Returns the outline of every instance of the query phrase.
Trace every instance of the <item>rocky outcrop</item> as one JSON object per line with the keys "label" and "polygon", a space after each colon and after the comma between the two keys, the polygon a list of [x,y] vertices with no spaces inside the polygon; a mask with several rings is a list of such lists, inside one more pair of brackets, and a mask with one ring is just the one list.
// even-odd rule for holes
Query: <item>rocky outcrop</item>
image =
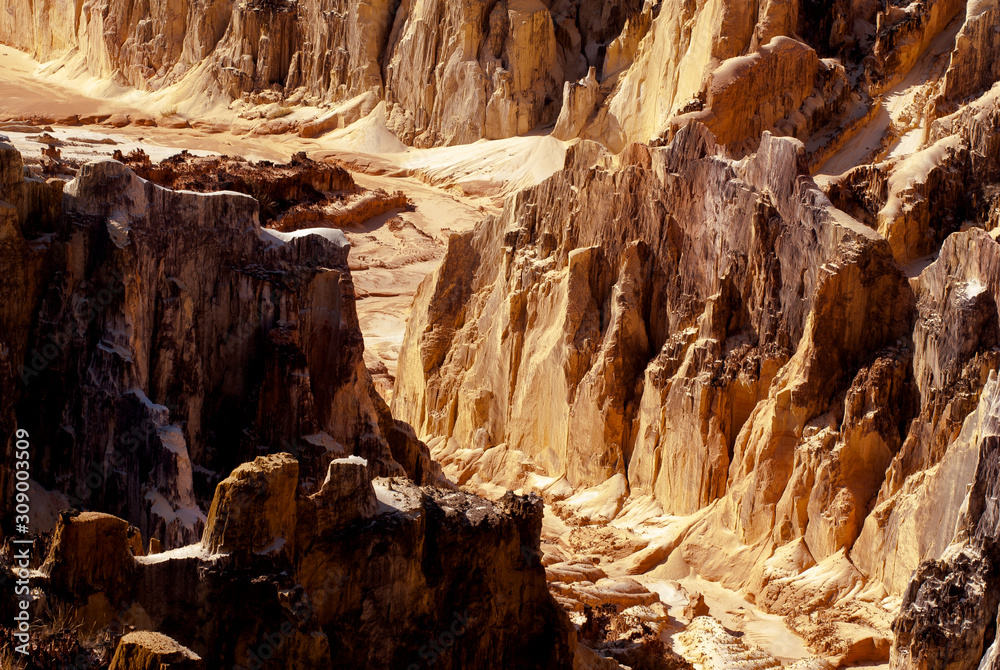
{"label": "rocky outcrop", "polygon": [[400,191],[389,193],[381,189],[370,190],[358,187],[348,171],[339,164],[313,161],[302,152],[296,153],[286,165],[276,165],[266,162],[253,163],[244,159],[214,156],[196,157],[185,151],[154,164],[143,151],[138,150],[125,155],[116,150],[112,155],[142,178],[171,189],[204,192],[234,191],[254,197],[260,205],[259,215],[262,226],[285,232],[315,228],[348,229],[362,225],[376,216],[412,208],[412,202]]}
{"label": "rocky outcrop", "polygon": [[52,592],[58,595],[86,598],[100,594],[110,603],[116,603],[128,593],[134,576],[135,564],[133,554],[129,547],[128,535],[129,525],[123,520],[107,514],[85,512],[76,516],[64,515],[58,525],[52,541],[53,547],[40,570],[49,577],[49,584]]}
{"label": "rocky outcrop", "polygon": [[225,553],[236,568],[247,565],[254,555],[292,552],[296,524],[295,495],[299,476],[298,463],[289,454],[279,454],[270,458],[259,458],[236,468],[228,478],[219,483],[209,514],[202,542],[207,551],[214,554]]}
{"label": "rocky outcrop", "polygon": [[541,123],[555,122],[564,74],[558,58],[555,30],[549,9],[539,0],[506,0],[491,6],[485,3],[449,3],[442,0],[417,0],[407,4],[407,14],[398,15],[390,41],[390,57],[387,64],[386,99],[389,104],[388,125],[406,142],[419,146],[464,143],[485,137],[490,139],[524,134]]}
{"label": "rocky outcrop", "polygon": [[202,666],[200,657],[168,637],[157,633],[143,631],[126,634],[119,642],[110,666],[110,670],[201,670]]}
{"label": "rocky outcrop", "polygon": [[[576,645],[570,622],[548,593],[538,547],[543,512],[540,498],[509,495],[496,504],[465,493],[417,486],[401,478],[371,480],[365,460],[354,458],[331,462],[326,480],[317,492],[309,495],[296,480],[298,464],[289,454],[274,454],[240,466],[217,489],[202,543],[139,559],[128,554],[124,538],[105,537],[99,552],[105,566],[115,567],[118,609],[99,611],[91,607],[95,596],[111,596],[94,582],[54,585],[60,573],[51,571],[52,597],[69,606],[91,626],[131,623],[147,629],[153,621],[159,634],[133,633],[122,638],[112,667],[141,668],[150,657],[169,664],[199,656],[205,667],[327,668],[342,667],[408,667],[433,660],[437,668],[573,668]],[[78,572],[88,567],[68,563],[83,559],[83,533],[69,531],[96,525],[89,516],[61,523],[48,562]],[[127,526],[122,520],[102,516],[107,524]]]}
{"label": "rocky outcrop", "polygon": [[1000,77],[1000,34],[995,29],[1000,21],[1000,5],[994,0],[974,0],[966,3],[965,21],[956,39],[954,49],[951,54],[948,69],[944,77],[941,95],[943,99],[938,106],[947,109],[949,103],[958,103],[971,96],[989,89]]}
{"label": "rocky outcrop", "polygon": [[569,140],[580,136],[582,132],[601,99],[600,88],[595,75],[595,68],[590,68],[587,77],[577,82],[568,82],[564,84],[561,110],[554,129],[551,134],[558,139]]}
{"label": "rocky outcrop", "polygon": [[[784,188],[755,196],[755,185],[790,183],[799,169],[796,143],[769,139],[756,159],[737,167],[717,157],[711,136],[693,126],[682,131],[668,149],[633,149],[616,169],[575,166],[512,202],[505,212],[464,238],[453,238],[442,268],[421,288],[401,359],[394,408],[424,435],[443,435],[462,447],[520,453],[527,472],[566,477],[572,486],[595,486],[616,473],[628,473],[631,488],[656,494],[665,510],[688,514],[722,495],[737,434],[805,329],[811,302],[821,279],[813,255],[832,254],[842,241],[878,249],[869,232],[846,218],[801,208],[796,200],[810,191]],[[699,212],[725,206],[725,227],[710,235]],[[713,184],[740,179],[747,186],[713,205]],[[759,352],[760,368],[725,370],[750,352]],[[752,259],[725,270],[730,245]],[[764,251],[777,244],[796,251],[772,261]],[[691,200],[672,190],[686,179],[693,183]],[[803,224],[816,231],[819,244],[800,236]],[[624,233],[610,222],[628,220],[634,228]],[[689,440],[696,435],[704,446],[693,450]],[[840,277],[859,260],[845,260]],[[881,265],[863,271],[874,277]],[[452,319],[438,317],[443,308]]]}
{"label": "rocky outcrop", "polygon": [[[26,299],[0,331],[5,349],[22,360],[8,360],[4,421],[29,430],[37,446],[35,475],[42,485],[66,493],[77,506],[116,513],[168,548],[196,541],[201,534],[209,497],[221,473],[260,453],[289,450],[299,454],[307,486],[322,483],[329,461],[355,453],[365,457],[376,475],[409,474],[420,483],[436,477],[425,450],[405,425],[396,423],[375,390],[363,362],[363,345],[355,310],[346,239],[336,230],[281,233],[260,229],[257,201],[234,192],[203,194],[171,191],[147,182],[115,160],[84,165],[65,189],[61,206],[50,204],[55,187],[12,177],[8,190],[19,209],[7,208],[5,261],[25,269],[7,275],[12,294]],[[20,169],[17,152],[4,152],[5,174]],[[53,410],[61,414],[61,422],[47,420]]]}
{"label": "rocky outcrop", "polygon": [[1000,106],[994,93],[990,93],[961,109],[928,125],[926,147],[907,156],[869,165],[858,166],[830,183],[828,190],[835,204],[877,230],[889,243],[897,260],[903,265],[910,265],[935,253],[948,236],[970,221],[981,222],[989,228],[993,228],[997,219],[993,189],[1000,173],[1000,149],[995,138],[1000,122]]}
{"label": "rocky outcrop", "polygon": [[921,3],[887,3],[880,6],[876,19],[876,32],[872,54],[864,61],[872,93],[881,93],[898,83],[913,66],[928,46],[963,9],[966,3],[961,0],[931,0]]}
{"label": "rocky outcrop", "polygon": [[333,198],[362,192],[348,171],[339,165],[311,160],[301,151],[286,164],[276,165],[266,161],[256,163],[239,158],[213,156],[196,157],[185,151],[154,164],[143,151],[137,150],[126,155],[117,150],[112,156],[126,165],[139,177],[173,190],[188,190],[202,192],[233,191],[253,196],[260,204],[259,216],[263,225],[273,225],[273,220],[281,217],[298,208],[321,205]]}
{"label": "rocky outcrop", "polygon": [[896,640],[893,651],[892,668],[970,668],[993,667],[1000,596],[1000,532],[997,483],[1000,470],[1000,443],[997,439],[999,400],[996,390],[995,375],[991,375],[990,394],[984,393],[982,406],[986,414],[979,430],[971,436],[978,458],[973,479],[957,522],[954,540],[939,560],[930,560],[920,565],[904,595],[899,617],[894,626]]}

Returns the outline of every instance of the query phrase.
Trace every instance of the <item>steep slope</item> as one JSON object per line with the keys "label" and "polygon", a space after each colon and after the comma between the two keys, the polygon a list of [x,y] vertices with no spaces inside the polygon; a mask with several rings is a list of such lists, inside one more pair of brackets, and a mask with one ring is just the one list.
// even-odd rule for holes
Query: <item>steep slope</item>
{"label": "steep slope", "polygon": [[[507,201],[504,212],[451,241],[445,261],[418,291],[399,366],[393,411],[426,438],[448,475],[460,484],[540,490],[552,502],[585,488],[596,502],[618,500],[600,524],[652,497],[657,513],[690,519],[628,560],[631,571],[680,576],[690,571],[754,595],[758,604],[783,615],[818,649],[836,656],[836,636],[794,616],[822,606],[825,622],[868,621],[885,635],[894,610],[886,596],[902,596],[921,561],[939,558],[950,543],[980,452],[977,434],[989,422],[987,378],[999,361],[996,262],[1000,247],[991,234],[993,195],[973,209],[977,217],[946,239],[935,262],[908,278],[894,256],[897,249],[874,230],[837,209],[806,174],[802,143],[765,134],[756,153],[739,161],[727,157],[707,129],[696,124],[685,127],[662,149],[633,145],[615,157],[582,143],[570,150],[565,171]],[[984,100],[981,112],[950,120],[954,146],[976,145],[978,192],[989,193],[1000,155],[991,143],[996,101]],[[941,179],[962,195],[963,171],[950,170]],[[555,506],[571,510],[585,498],[581,494]],[[615,479],[623,482],[620,494],[608,488]]]}
{"label": "steep slope", "polygon": [[[13,352],[4,375],[4,424],[28,430],[38,446],[32,474],[40,484],[68,495],[79,506],[118,514],[170,548],[199,538],[204,506],[221,473],[260,453],[292,451],[301,457],[306,482],[321,483],[330,459],[355,454],[368,458],[375,475],[407,474],[419,482],[433,481],[436,472],[409,428],[395,422],[373,387],[365,365],[344,236],[332,229],[280,233],[259,228],[257,201],[233,192],[202,194],[170,191],[140,179],[120,163],[109,160],[87,164],[70,183],[24,180],[20,156],[10,145],[0,144],[6,180],[2,196],[19,206],[5,205],[4,257],[12,296],[20,296],[0,334],[6,351]],[[10,459],[3,466],[5,491],[10,484]]]}

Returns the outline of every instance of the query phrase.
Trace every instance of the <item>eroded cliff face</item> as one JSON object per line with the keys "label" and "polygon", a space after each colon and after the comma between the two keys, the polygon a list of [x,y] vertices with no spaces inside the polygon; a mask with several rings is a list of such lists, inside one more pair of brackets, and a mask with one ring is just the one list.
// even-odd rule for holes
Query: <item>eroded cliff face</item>
{"label": "eroded cliff face", "polygon": [[221,473],[261,453],[293,451],[300,456],[307,488],[322,482],[329,460],[358,453],[377,475],[407,475],[422,483],[436,477],[425,450],[407,427],[396,423],[375,390],[363,362],[363,343],[354,306],[354,289],[347,263],[349,246],[340,231],[329,229],[283,233],[259,227],[257,200],[238,193],[174,192],[141,179],[119,162],[108,160],[85,165],[70,183],[24,180],[20,156],[10,145],[0,145],[6,180],[2,196],[17,206],[4,204],[5,276],[12,297],[2,333],[5,356],[3,421],[38,436],[34,476],[41,485],[66,495],[80,507],[116,513],[168,548],[187,544],[200,537],[206,502]]}
{"label": "eroded cliff face", "polygon": [[[840,131],[874,115],[932,44],[945,40],[950,57],[941,85],[918,116],[934,119],[990,87],[1000,75],[996,68],[995,2],[951,0],[912,3],[859,0],[823,4],[785,0],[748,3],[734,0],[686,1],[494,0],[455,3],[442,0],[354,3],[337,0],[181,0],[149,4],[110,0],[73,5],[16,0],[0,21],[0,40],[74,75],[85,73],[151,92],[175,86],[172,97],[190,115],[235,100],[244,101],[230,109],[252,120],[238,122],[241,132],[299,132],[308,138],[343,126],[374,111],[403,142],[422,147],[510,137],[553,127],[558,138],[592,138],[618,152],[629,143],[668,137],[693,118],[705,124],[731,152],[741,155],[756,150],[762,131],[809,140],[807,149],[819,163]],[[321,105],[319,116],[286,120],[243,104]]]}
{"label": "eroded cliff face", "polygon": [[[630,148],[617,160],[603,157],[591,168],[580,149],[566,171],[510,202],[506,211],[463,238],[454,238],[441,269],[421,288],[401,359],[394,406],[422,434],[443,436],[442,458],[474,461],[458,478],[462,483],[496,459],[495,449],[524,464],[509,484],[524,484],[528,473],[564,478],[574,488],[595,486],[617,474],[626,474],[632,493],[653,495],[668,514],[689,515],[728,493],[748,546],[772,535],[781,544],[806,534],[806,523],[783,497],[805,474],[794,477],[796,444],[805,431],[814,418],[827,416],[826,446],[808,470],[836,469],[836,480],[814,489],[820,510],[841,491],[869,504],[880,482],[865,482],[856,493],[837,482],[855,479],[839,470],[838,436],[851,426],[875,444],[843,459],[874,458],[884,470],[899,445],[909,409],[877,421],[865,415],[885,399],[865,396],[869,375],[899,379],[890,399],[907,401],[914,390],[902,372],[911,354],[898,341],[906,335],[914,300],[902,272],[894,265],[888,246],[874,232],[833,209],[822,193],[801,173],[802,145],[766,136],[757,155],[738,163],[723,157],[707,129],[692,124],[665,149]],[[844,538],[831,537],[818,517],[816,551],[824,557],[852,544],[857,526]],[[453,323],[437,317],[439,309],[452,315]],[[868,357],[884,350],[885,361]]]}
{"label": "eroded cliff face", "polygon": [[[755,154],[735,161],[701,124],[685,125],[665,147],[630,146],[614,157],[585,142],[570,149],[565,170],[508,200],[503,212],[451,241],[445,261],[419,288],[400,359],[393,411],[429,440],[434,455],[458,484],[540,490],[553,502],[585,489],[600,500],[617,502],[599,524],[651,497],[663,514],[689,518],[668,539],[639,551],[631,561],[637,574],[662,563],[669,574],[696,573],[753,594],[758,604],[783,615],[825,654],[852,654],[819,634],[804,612],[823,606],[823,621],[871,622],[876,658],[888,650],[892,598],[906,594],[897,634],[929,616],[958,629],[912,602],[939,602],[917,591],[938,588],[921,561],[952,555],[967,491],[984,463],[982,443],[992,424],[990,373],[998,363],[997,255],[991,186],[1000,155],[990,143],[996,103],[986,98],[977,111],[950,117],[934,127],[960,152],[975,149],[976,190],[962,189],[963,171],[940,168],[939,188],[970,204],[964,231],[943,230],[934,262],[903,266],[920,252],[837,209],[806,173],[807,157],[801,142],[764,135]],[[962,652],[978,663],[995,609],[991,604]],[[911,637],[898,636],[899,649],[922,644],[923,633],[915,629]],[[929,643],[927,654],[955,659],[957,653]],[[907,203],[935,206],[931,195]],[[969,570],[991,570],[970,559]]]}
{"label": "eroded cliff face", "polygon": [[[148,90],[205,91],[254,119],[233,129],[317,136],[371,113],[368,125],[420,148],[551,131],[567,151],[565,170],[511,198],[470,233],[452,235],[444,261],[418,291],[400,359],[392,416],[364,371],[345,245],[335,232],[279,233],[260,229],[249,197],[179,194],[156,188],[111,161],[87,166],[71,184],[23,179],[13,156],[0,163],[1,283],[14,300],[0,307],[11,337],[0,349],[0,428],[27,424],[44,442],[45,486],[73,494],[67,474],[96,472],[80,501],[118,514],[169,546],[202,544],[158,559],[131,559],[116,548],[117,576],[64,560],[75,522],[64,521],[48,573],[51,587],[76,604],[98,592],[136,604],[189,651],[221,663],[240,662],[253,647],[246,633],[282,622],[247,618],[238,605],[311,599],[279,668],[343,657],[357,666],[406,664],[429,631],[450,627],[447,609],[477,602],[486,629],[443,660],[450,667],[569,663],[573,635],[526,567],[542,553],[552,590],[602,652],[628,664],[639,648],[618,649],[586,606],[651,607],[659,596],[634,578],[681,579],[693,573],[747,595],[836,664],[889,661],[897,668],[985,668],[998,664],[995,451],[1000,325],[998,13],[996,0],[685,1],[340,2],[328,0],[169,3],[149,6],[101,0],[77,8],[31,2],[0,18],[0,39],[66,67]],[[497,503],[373,476],[405,473],[426,484],[437,472],[416,436],[398,419],[412,424],[457,485],[489,493],[510,489],[537,490],[551,507],[548,542],[539,547],[537,502],[509,497]],[[710,643],[739,646],[693,597],[677,647],[693,658]],[[323,576],[344,575],[361,563],[374,569],[326,603]],[[122,520],[85,518],[119,549],[134,536]],[[239,466],[220,486],[207,519],[208,495],[220,474],[257,455],[289,448],[298,455]],[[301,103],[321,105],[320,116],[266,119],[265,102],[282,115]],[[555,632],[531,613],[532,603],[559,622]],[[314,220],[292,215],[279,226],[291,231]],[[629,615],[662,624],[663,608]],[[181,585],[177,602],[163,598],[170,580]],[[258,196],[301,187],[281,180]],[[151,655],[137,639],[121,653]],[[638,639],[657,638],[662,629],[638,628]],[[198,630],[176,613],[195,610]],[[183,185],[183,170],[158,178]],[[65,421],[42,422],[54,406]],[[469,547],[500,547],[471,557]],[[359,200],[358,219],[374,212]]]}

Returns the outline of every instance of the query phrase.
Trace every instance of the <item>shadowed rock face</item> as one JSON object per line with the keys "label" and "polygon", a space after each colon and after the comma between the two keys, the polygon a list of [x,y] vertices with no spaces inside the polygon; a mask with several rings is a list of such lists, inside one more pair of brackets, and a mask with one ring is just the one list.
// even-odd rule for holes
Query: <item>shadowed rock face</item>
{"label": "shadowed rock face", "polygon": [[[297,485],[298,464],[289,454],[275,454],[242,465],[217,487],[202,544],[138,559],[129,553],[123,532],[114,538],[106,529],[126,526],[125,522],[106,515],[85,514],[60,522],[41,584],[51,596],[78,609],[87,624],[99,627],[116,618],[155,629],[202,658],[206,667],[323,668],[418,667],[433,658],[435,668],[572,668],[576,641],[567,617],[548,593],[538,548],[543,509],[540,498],[508,495],[496,504],[465,493],[417,486],[402,478],[371,480],[365,462],[357,457],[332,462],[322,487],[310,496]],[[115,663],[151,655],[170,640],[133,640],[122,638]],[[88,549],[103,566],[99,572],[74,562]],[[68,581],[60,572],[74,567],[90,576],[87,581]],[[349,499],[358,507],[344,508]]]}
{"label": "shadowed rock face", "polygon": [[[347,264],[348,244],[338,230],[286,234],[260,229],[255,199],[236,193],[197,194],[170,191],[140,179],[118,162],[108,160],[84,166],[61,194],[53,187],[11,176],[2,195],[18,205],[4,208],[4,262],[13,270],[4,276],[17,300],[0,334],[11,359],[5,361],[3,423],[10,424],[16,407],[19,427],[29,430],[37,447],[34,475],[44,486],[64,492],[79,506],[116,513],[171,548],[199,539],[208,497],[222,473],[262,452],[292,450],[300,455],[306,487],[320,484],[331,459],[359,453],[377,475],[408,474],[420,482],[435,477],[425,452],[406,427],[396,424],[375,391],[362,361],[363,343],[354,306],[354,290]],[[20,156],[7,146],[1,154],[5,175],[19,173]]]}

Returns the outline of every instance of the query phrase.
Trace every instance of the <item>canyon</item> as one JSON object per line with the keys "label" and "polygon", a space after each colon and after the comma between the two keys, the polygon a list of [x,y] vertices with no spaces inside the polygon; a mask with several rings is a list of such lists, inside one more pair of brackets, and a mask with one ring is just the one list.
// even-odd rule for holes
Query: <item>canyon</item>
{"label": "canyon", "polygon": [[[4,0],[0,18],[0,394],[3,589],[30,584],[31,654],[15,654],[17,598],[0,598],[0,663],[10,668],[597,668],[1000,669],[1000,532],[997,479],[1000,468],[1000,7],[995,0],[611,0],[371,0],[207,0],[47,2]],[[16,565],[15,453],[30,444],[31,566]]]}

